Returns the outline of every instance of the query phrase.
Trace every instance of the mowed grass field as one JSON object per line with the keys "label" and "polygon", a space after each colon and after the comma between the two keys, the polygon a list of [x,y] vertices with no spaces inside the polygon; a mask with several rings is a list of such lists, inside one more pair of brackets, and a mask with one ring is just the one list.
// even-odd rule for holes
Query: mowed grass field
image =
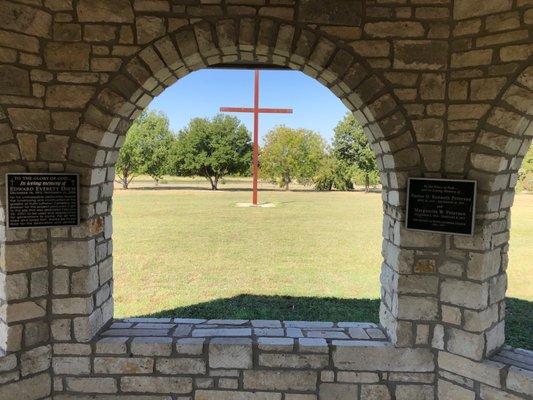
{"label": "mowed grass field", "polygon": [[[154,189],[149,181],[138,180],[129,190],[116,190],[114,197],[114,235],[115,317],[151,315],[195,316],[199,317],[346,320],[377,321],[380,289],[382,201],[380,193],[348,192],[316,192],[297,187],[295,191],[283,192],[268,184],[262,183],[261,201],[275,203],[275,208],[236,208],[236,202],[250,202],[249,182],[241,179],[229,180],[216,192],[208,190],[203,180],[175,179]],[[517,195],[513,211],[508,296],[526,301],[511,300],[511,333],[518,338],[512,344],[528,347],[531,340],[533,291],[530,286],[533,228],[533,195]]]}

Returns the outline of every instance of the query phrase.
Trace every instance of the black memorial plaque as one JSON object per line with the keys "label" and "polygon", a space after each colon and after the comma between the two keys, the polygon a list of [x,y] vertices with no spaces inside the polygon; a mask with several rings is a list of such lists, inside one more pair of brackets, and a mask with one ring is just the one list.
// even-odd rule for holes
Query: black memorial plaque
{"label": "black memorial plaque", "polygon": [[73,226],[79,224],[78,174],[54,173],[12,173],[6,174],[7,190],[7,228],[51,227],[58,226]]}
{"label": "black memorial plaque", "polygon": [[476,191],[476,181],[435,179],[409,178],[408,187],[406,229],[464,235],[473,235],[474,226]]}

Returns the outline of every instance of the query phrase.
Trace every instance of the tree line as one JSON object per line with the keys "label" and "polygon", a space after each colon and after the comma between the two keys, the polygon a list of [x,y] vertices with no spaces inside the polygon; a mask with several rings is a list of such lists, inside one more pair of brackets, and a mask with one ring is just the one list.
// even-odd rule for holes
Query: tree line
{"label": "tree line", "polygon": [[[116,166],[117,180],[126,190],[134,177],[142,174],[151,176],[157,185],[164,175],[183,176],[203,176],[209,181],[212,189],[216,190],[221,179],[225,176],[251,176],[252,148],[251,134],[238,118],[220,114],[210,119],[204,118],[193,118],[187,126],[175,135],[170,129],[168,117],[162,112],[148,111],[138,117],[128,132]],[[289,190],[292,183],[312,185],[318,190],[352,190],[355,184],[364,185],[367,190],[380,181],[376,160],[361,126],[350,112],[335,126],[333,142],[330,146],[318,133],[305,129],[294,129],[283,126],[276,127],[267,134],[260,150],[260,173],[262,178],[276,183],[282,188]]]}

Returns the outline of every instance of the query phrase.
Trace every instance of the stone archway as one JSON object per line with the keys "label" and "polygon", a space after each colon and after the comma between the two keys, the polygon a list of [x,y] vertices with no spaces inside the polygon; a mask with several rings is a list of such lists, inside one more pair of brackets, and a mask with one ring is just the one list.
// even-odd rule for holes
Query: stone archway
{"label": "stone archway", "polygon": [[[334,369],[321,371],[314,383],[322,399],[341,392],[351,396],[387,398],[393,391],[396,398],[469,398],[501,395],[532,396],[525,374],[508,366],[483,361],[503,344],[505,273],[509,214],[517,171],[531,138],[531,3],[526,1],[488,0],[482,3],[465,0],[408,3],[331,0],[230,0],[202,2],[194,0],[97,0],[25,2],[6,0],[0,4],[0,92],[0,167],[2,171],[79,171],[82,181],[82,225],[69,229],[39,229],[1,232],[0,347],[10,354],[0,358],[1,383],[0,398],[22,393],[29,400],[45,398],[51,391],[51,377],[55,376],[54,397],[69,400],[83,393],[97,393],[95,379],[105,375],[108,393],[115,393],[123,377],[117,372],[131,353],[131,342],[90,342],[112,316],[112,233],[111,210],[114,164],[130,123],[154,96],[190,71],[222,63],[253,63],[281,65],[300,70],[329,87],[362,121],[382,169],[384,211],[381,322],[397,349],[327,348]],[[480,185],[476,234],[472,237],[414,233],[403,228],[407,176],[474,178]],[[372,383],[346,382],[352,371],[363,371],[353,363],[355,359],[373,361]],[[156,380],[169,377],[148,376],[139,381],[127,376],[120,392],[137,384],[159,394]],[[193,394],[198,399],[225,399],[229,389]],[[291,398],[287,388],[261,395],[266,399]],[[261,378],[294,371],[274,368]],[[455,380],[448,372],[473,381]],[[106,358],[114,367],[96,359]],[[213,347],[215,353],[229,347]],[[435,369],[442,372],[436,383]],[[318,374],[306,366],[308,375]],[[246,399],[257,398],[245,391]],[[130,363],[123,374],[132,372]]]}
{"label": "stone archway", "polygon": [[[107,188],[111,183],[109,174],[112,169],[128,126],[151,100],[178,79],[195,70],[220,64],[258,63],[286,67],[302,71],[318,80],[335,93],[360,120],[376,154],[384,182],[384,199],[388,212],[385,224],[392,226],[401,223],[397,216],[401,205],[399,191],[405,188],[405,176],[420,176],[425,169],[415,144],[416,138],[406,117],[406,112],[383,81],[362,58],[327,35],[267,18],[256,20],[222,20],[212,24],[204,21],[187,26],[154,41],[132,56],[101,90],[97,92],[88,107],[76,136],[71,139],[68,150],[70,170],[83,172],[85,167],[91,170],[84,183],[91,188],[104,180]],[[389,328],[389,334],[396,340],[396,316],[393,317],[397,293],[394,282],[397,272],[384,263],[384,276],[391,280],[383,285],[385,291],[382,309],[382,323]],[[105,318],[95,317],[88,326],[91,330],[82,337],[88,340],[110,317],[108,309]],[[386,237],[384,245],[401,256],[401,250],[394,241],[394,237]],[[107,189],[95,200],[101,204],[111,204],[111,192]],[[110,222],[110,215],[105,211],[100,217]],[[251,33],[258,31],[256,39]]]}

